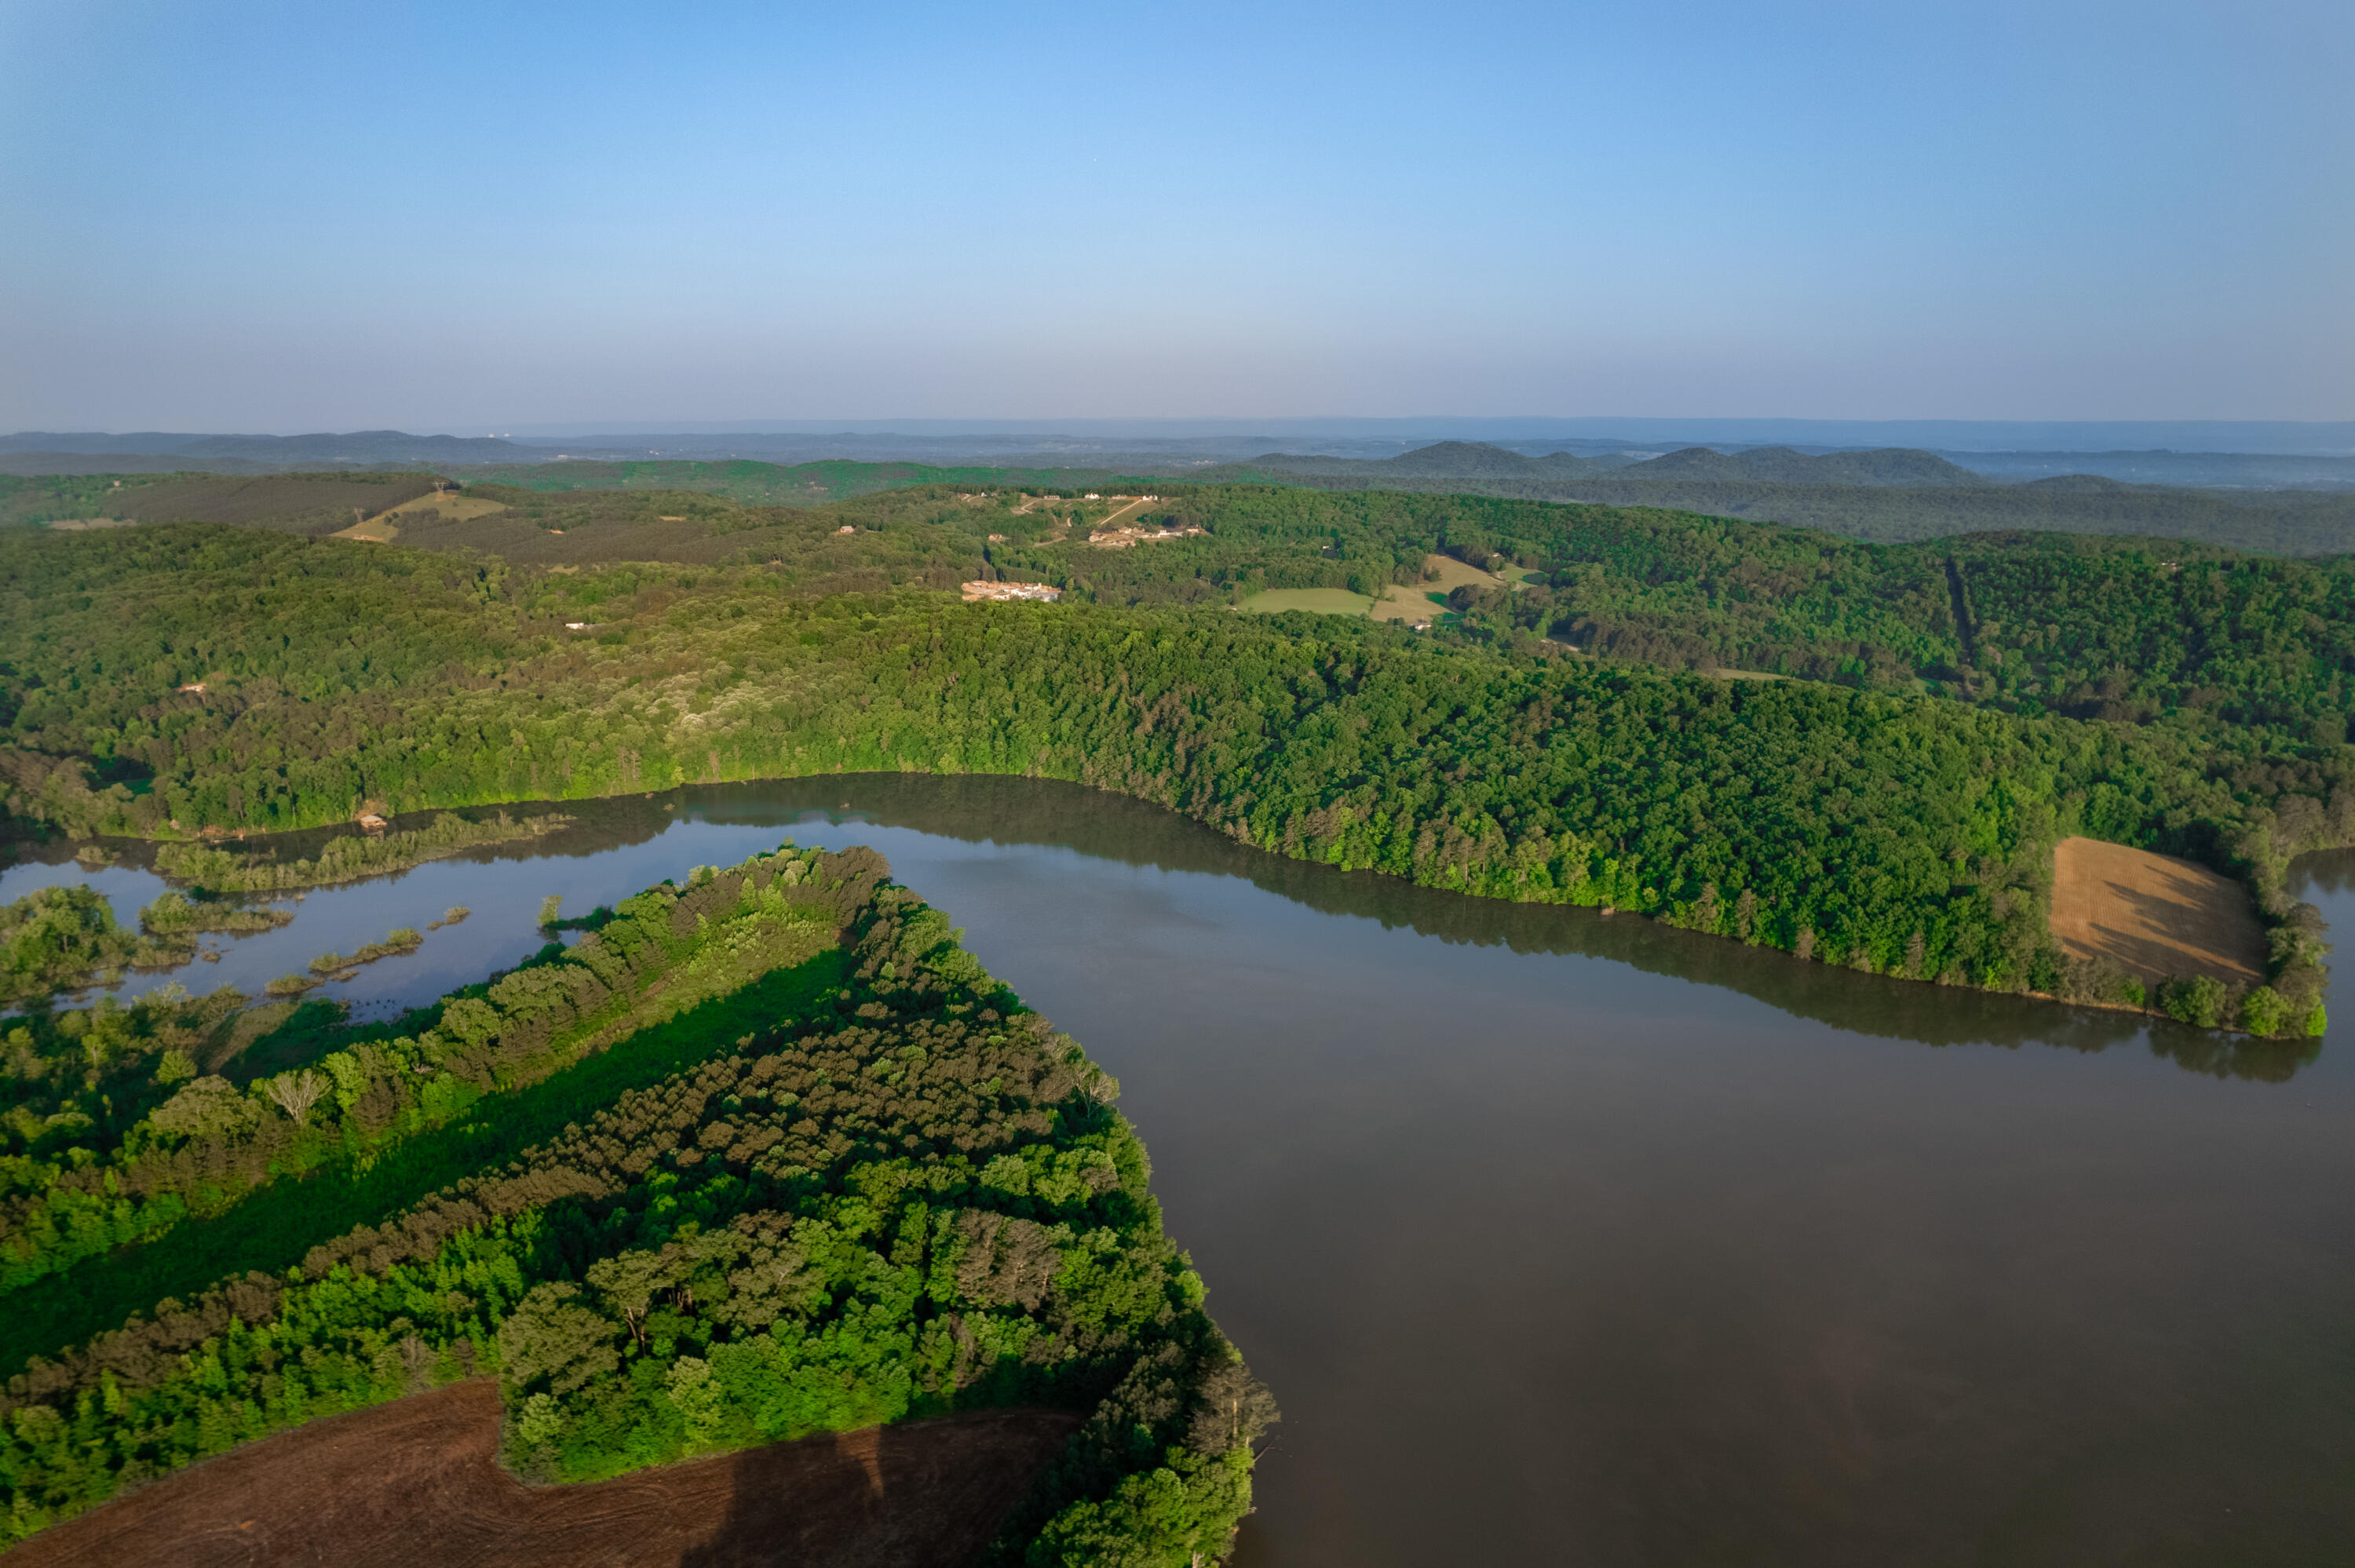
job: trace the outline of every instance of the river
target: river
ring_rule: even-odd
[[[971,950],[1113,1071],[1152,1153],[1169,1231],[1201,1266],[1215,1313],[1284,1405],[1236,1560],[1241,1568],[1400,1564],[2305,1564],[2355,1560],[2355,1079],[2337,1049],[2243,1044],[2164,1022],[1851,974],[1620,916],[1488,903],[1266,857],[1156,808],[1050,782],[876,776],[718,788],[562,808],[580,822],[549,840],[307,896],[289,927],[225,943],[221,960],[132,982],[246,988],[463,903],[474,916],[326,992],[378,1011],[427,999],[532,951],[540,897],[560,893],[568,914],[775,843],[869,844],[965,930]],[[91,874],[69,863],[0,873],[0,900],[46,881],[92,878],[128,916],[161,885],[130,863]],[[2297,869],[2336,929],[2354,929],[2355,857],[2314,857]]]

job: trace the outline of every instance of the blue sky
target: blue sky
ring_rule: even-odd
[[[453,429],[643,420],[1481,414],[2039,418],[2349,418],[2355,401],[2355,5],[1700,4],[1176,6],[219,5],[0,2],[0,429]]]

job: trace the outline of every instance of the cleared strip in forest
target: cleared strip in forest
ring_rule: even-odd
[[[688,1066],[728,1053],[745,1033],[767,1034],[809,1015],[842,984],[848,956],[837,948],[655,1024],[525,1089],[477,1102],[477,1117],[405,1139],[358,1173],[342,1171],[304,1181],[278,1181],[228,1210],[178,1225],[155,1241],[94,1257],[12,1296],[0,1318],[0,1377],[15,1374],[34,1356],[53,1354],[122,1323],[163,1298],[189,1297],[235,1271],[279,1272],[300,1262],[311,1247],[401,1210],[453,1181],[494,1168],[576,1121],[584,1121],[623,1092],[651,1086]]]
[[[1976,667],[1977,661],[1975,624],[1970,609],[1967,590],[1957,561],[1950,555],[1945,564],[1957,639],[1966,666]]]

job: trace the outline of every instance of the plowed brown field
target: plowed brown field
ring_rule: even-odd
[[[2248,895],[2239,884],[2197,863],[2086,838],[2067,838],[2057,844],[2051,923],[2053,934],[2073,956],[2105,959],[2149,984],[2172,976],[2202,974],[2253,984],[2262,981],[2266,948]]]
[[[478,1380],[316,1423],[222,1455],[27,1540],[5,1557],[9,1568],[220,1568],[305,1563],[362,1568],[739,1568],[773,1564],[831,1568],[959,1564],[975,1555],[1078,1422],[1057,1411],[990,1412],[817,1437],[648,1470],[607,1482],[560,1488],[526,1488],[496,1464],[500,1405],[496,1383]]]

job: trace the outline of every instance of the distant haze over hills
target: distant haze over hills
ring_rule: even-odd
[[[753,460],[787,465],[835,459],[1038,469],[1088,469],[1181,477],[1241,464],[1269,471],[1511,483],[1614,475],[1630,480],[1953,489],[2087,475],[2134,484],[2251,489],[2339,489],[2355,486],[2355,424],[2235,422],[2145,424],[1482,418],[1078,421],[849,421],[837,429],[707,429],[491,437],[380,430],[300,435],[35,431],[0,437],[0,473],[208,471],[240,474],[343,466],[485,467],[577,460]]]
[[[2355,421],[2067,421],[1846,420],[1719,418],[1429,416],[1404,418],[1087,419],[811,419],[794,421],[621,422],[512,426],[517,440],[599,440],[616,447],[674,442],[684,436],[901,436],[933,440],[955,437],[1070,437],[1098,443],[1134,440],[1241,441],[1312,438],[1391,442],[1400,450],[1449,439],[1509,444],[1552,440],[1614,446],[1785,445],[1799,448],[1911,448],[1955,452],[2150,450],[2355,456]]]
[[[1588,457],[1564,452],[1534,457],[1487,443],[1441,442],[1377,462],[1273,453],[1251,461],[1254,468],[1347,474],[1358,472],[1444,479],[1546,479],[1606,473],[1626,480],[1766,482],[1785,484],[1953,487],[1985,486],[1994,482],[1932,453],[1902,448],[1809,456],[1786,447],[1753,448],[1729,453],[1700,445],[1646,459],[1626,453]]]
[[[2355,457],[2355,422],[1849,420],[1642,417],[1483,417],[1434,415],[1409,418],[1089,419],[833,419],[512,425],[500,433],[516,445],[670,450],[698,443],[894,440],[912,445],[1068,441],[1107,449],[1126,443],[1214,446],[1231,453],[1267,451],[1310,441],[1319,450],[1368,442],[1396,452],[1450,440],[1510,446],[1557,440],[1565,449],[1785,446],[1803,450],[1901,448],[1957,453],[2156,451]],[[413,443],[462,443],[478,451],[491,436],[416,435],[387,429],[339,434],[261,434],[31,432],[0,438],[0,451],[51,450],[67,452],[394,461],[410,454]]]
[[[1444,441],[1376,458],[1266,451],[1231,462],[1161,455],[1077,458],[1071,447],[1027,460],[911,461],[903,446],[866,446],[861,461],[832,454],[804,461],[770,461],[739,451],[716,458],[631,451],[601,457],[587,441],[526,447],[525,460],[491,463],[261,461],[240,458],[0,452],[0,524],[82,524],[93,519],[232,522],[257,505],[299,530],[339,529],[371,483],[398,503],[430,492],[437,479],[457,479],[498,510],[521,493],[585,496],[692,491],[751,507],[805,507],[909,486],[984,484],[1093,491],[1136,485],[1173,494],[1199,487],[1276,485],[1325,492],[1401,492],[1595,504],[1790,524],[1881,542],[2012,531],[2135,535],[2202,541],[2280,554],[2341,555],[2355,551],[2355,459],[2182,457],[2180,461],[2243,465],[2229,487],[2201,488],[2075,471],[2043,471],[2066,455],[2009,454],[2029,468],[2000,479],[1973,470],[1985,456],[1948,457],[1905,448],[1810,453],[1789,448],[1564,450],[1556,444]],[[2294,464],[2312,470],[2306,482],[2286,482],[2249,466]],[[2155,454],[2121,454],[2144,471]],[[905,443],[917,438],[875,437],[868,443]]]
[[[341,434],[264,435],[218,435],[159,432],[110,433],[24,432],[0,437],[0,453],[45,453],[240,460],[263,462],[413,462],[471,463],[530,461],[544,454],[503,440],[438,435],[420,436],[396,430],[373,430]]]
[[[1672,479],[1743,479],[1798,484],[1858,484],[1914,486],[1971,486],[1992,482],[1928,451],[1900,448],[1808,456],[1786,447],[1754,448],[1730,454],[1695,446],[1634,466],[1625,471],[1628,477]]]

